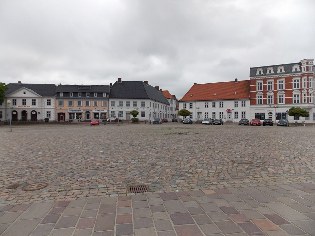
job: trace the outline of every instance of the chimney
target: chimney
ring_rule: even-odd
[[[234,81],[237,82],[238,82],[238,79],[236,77]]]
[[[197,85],[197,83],[194,83],[194,85]]]
[[[162,89],[159,90],[162,92]]]
[[[110,83],[110,89],[112,87],[112,83]]]
[[[155,86],[156,89],[159,90],[159,86]]]
[[[118,83],[122,83],[122,79],[120,78],[118,78]]]
[[[18,81],[19,84],[21,84],[21,81]]]
[[[145,82],[143,83],[148,85],[148,81],[143,81]]]

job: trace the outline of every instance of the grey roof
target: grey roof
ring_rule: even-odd
[[[56,92],[89,92],[93,93],[94,92],[109,93],[110,88],[109,85],[58,85],[56,89]]]
[[[54,84],[31,84],[15,83],[11,83],[7,85],[6,96],[22,88],[26,88],[31,90],[40,95],[41,96],[46,96],[50,97],[55,96],[56,90],[56,85]]]
[[[276,65],[265,66],[257,67],[251,67],[250,70],[250,77],[262,76],[262,75],[256,75],[257,69],[261,68],[262,69],[263,69],[263,76],[269,75],[274,75],[289,74],[300,73],[301,71],[301,65],[299,62],[297,63],[284,64]],[[292,67],[295,65],[299,65],[300,67],[299,66],[300,71],[294,72],[292,71]],[[284,72],[280,73],[277,73],[277,68],[281,66],[285,67],[284,68]],[[274,72],[275,73],[269,74],[267,74],[267,68],[273,68]]]
[[[169,103],[165,97],[163,95],[161,91],[152,86],[141,81],[123,81],[121,82],[115,82],[111,88],[110,93],[110,98],[127,99],[148,99],[165,104],[169,105]]]

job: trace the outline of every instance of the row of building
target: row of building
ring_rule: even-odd
[[[256,118],[262,120],[268,118],[275,120],[286,118],[292,121],[299,118],[288,116],[288,110],[294,106],[301,107],[309,111],[310,117],[300,118],[303,122],[315,122],[314,87],[314,59],[305,59],[295,63],[257,67],[250,68],[250,76],[249,80],[211,83],[202,84],[194,83],[185,95],[178,102],[175,95],[171,95],[168,90],[162,90],[157,86],[153,87],[146,81],[123,81],[119,78],[114,84],[106,85],[60,85],[56,86],[51,84],[25,84],[19,83],[9,84],[4,104],[0,104],[0,121],[11,119],[14,121],[21,120],[25,121],[29,120],[33,121],[42,120],[46,118],[60,122],[78,120],[104,119],[109,118],[113,119],[130,120],[130,110],[139,110],[138,120],[151,120],[157,118],[170,120],[177,117],[178,110],[183,109],[189,110],[194,121],[202,120],[206,118],[222,119],[226,122],[237,122],[243,118],[249,119]]]

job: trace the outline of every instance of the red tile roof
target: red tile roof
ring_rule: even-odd
[[[165,98],[168,99],[172,99],[173,98],[173,94],[172,96],[168,90],[163,90],[162,92]]]
[[[191,101],[226,100],[249,99],[250,95],[250,80],[246,80],[242,81],[234,82],[236,81],[226,82],[211,83],[203,84],[194,84],[190,89],[183,97],[180,101]]]

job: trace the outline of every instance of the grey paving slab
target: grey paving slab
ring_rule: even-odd
[[[76,229],[73,234],[73,236],[91,236],[93,232],[93,229]]]
[[[14,222],[21,214],[21,212],[6,212],[1,216],[0,217],[0,224],[5,224]]]
[[[222,231],[218,228],[216,224],[202,224],[204,225],[200,225],[200,227],[202,231],[205,235],[210,235],[222,233]]]
[[[268,203],[267,206],[278,214],[285,219],[292,221],[305,220],[309,220],[309,218],[305,215],[301,213],[282,203],[278,202],[274,202],[272,203]]]
[[[165,201],[164,203],[166,210],[170,213],[174,213],[178,212],[183,213],[187,212],[187,211],[182,202],[178,200],[167,200],[169,201]]]
[[[32,219],[30,220],[18,220],[11,225],[3,234],[3,236],[22,236],[29,235],[36,227],[39,224],[40,220],[41,219]]]
[[[172,224],[170,220],[159,219],[155,219],[157,220],[154,220],[154,224],[157,231],[165,231],[172,230],[170,231],[174,230]]]
[[[215,222],[215,223],[221,231],[225,234],[230,234],[243,232],[241,228],[236,224],[230,220],[226,220],[228,221],[221,221]]]
[[[295,226],[291,224],[284,224],[280,226],[281,228],[289,234],[292,235],[305,235],[305,232]]]
[[[293,221],[293,224],[297,226],[305,232],[311,235],[315,235],[315,221],[313,220],[307,220],[305,221]]]
[[[72,236],[74,231],[74,228],[68,228],[66,229],[56,229],[52,231],[51,232],[49,235],[50,236]]]
[[[43,218],[50,210],[53,206],[53,203],[51,202],[46,202],[44,203],[33,203],[28,209],[28,210],[23,213],[20,217],[20,219],[34,219]]]
[[[34,230],[31,234],[31,236],[45,236],[49,235],[52,230],[53,230],[54,226],[54,224],[39,224]]]
[[[115,219],[116,215],[114,214],[106,214],[102,215],[98,215],[96,219],[95,228],[94,226],[94,231],[105,231],[114,230],[115,224]]]

